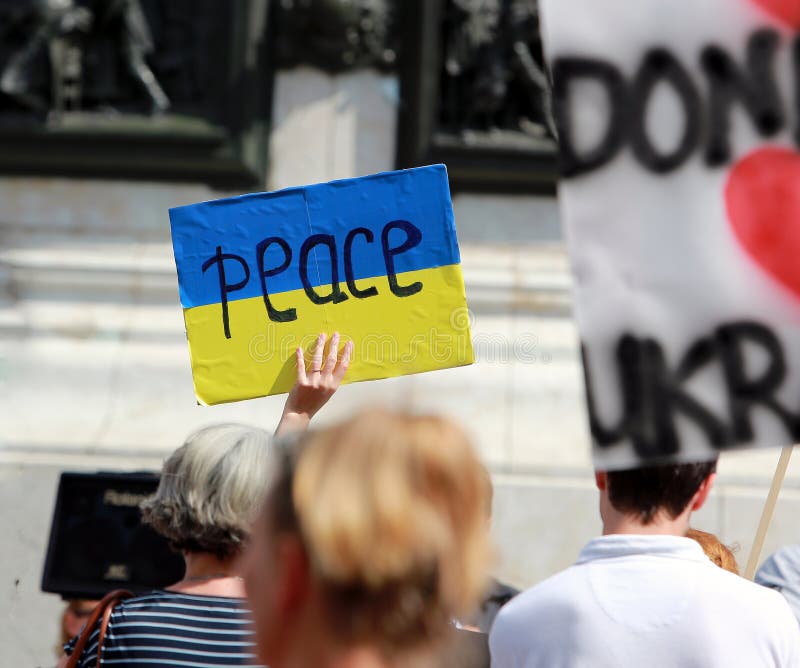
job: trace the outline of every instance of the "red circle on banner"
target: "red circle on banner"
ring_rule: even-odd
[[[775,147],[766,147],[755,151],[742,159],[731,169],[725,189],[725,197],[729,221],[738,240],[751,257],[768,273],[800,298],[800,154],[790,149]]]
[[[774,17],[793,28],[800,29],[800,0],[754,0],[752,1]]]

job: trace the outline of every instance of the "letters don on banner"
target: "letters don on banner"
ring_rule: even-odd
[[[202,404],[216,404],[289,391],[295,379],[295,348],[303,345],[307,361],[318,333],[338,331],[354,340],[354,357],[346,382],[384,378],[468,364],[473,361],[469,319],[445,166],[436,165],[265,193],[250,194],[171,209],[169,213],[196,395]]]
[[[800,69],[800,2],[785,0],[542,0],[543,37],[552,74],[562,162],[561,209],[576,279],[576,311],[583,344],[595,462],[599,467],[622,468],[655,461],[707,458],[726,448],[787,445],[800,439]]]

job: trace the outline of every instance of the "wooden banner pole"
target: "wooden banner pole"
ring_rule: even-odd
[[[790,446],[782,449],[769,492],[767,496],[758,527],[751,550],[744,575],[748,580],[753,580],[760,560],[765,540],[774,512],[777,501],[788,467],[794,446]]]

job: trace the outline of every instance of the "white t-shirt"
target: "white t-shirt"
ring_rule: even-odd
[[[776,592],[753,584],[714,565],[692,539],[672,536],[607,535],[593,540],[583,549],[576,564],[513,599],[500,612],[491,631],[490,646],[494,668],[800,668],[800,628],[784,599]]]

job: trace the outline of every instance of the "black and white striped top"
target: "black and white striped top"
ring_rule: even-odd
[[[165,591],[157,591],[124,601],[115,607],[110,620],[105,639],[101,665],[116,668],[133,668],[159,666],[189,668],[212,668],[250,666],[257,665],[249,611],[241,599],[194,595]],[[79,668],[95,668],[96,664],[98,630],[95,629],[78,664]],[[65,645],[66,654],[71,654],[76,638]]]

